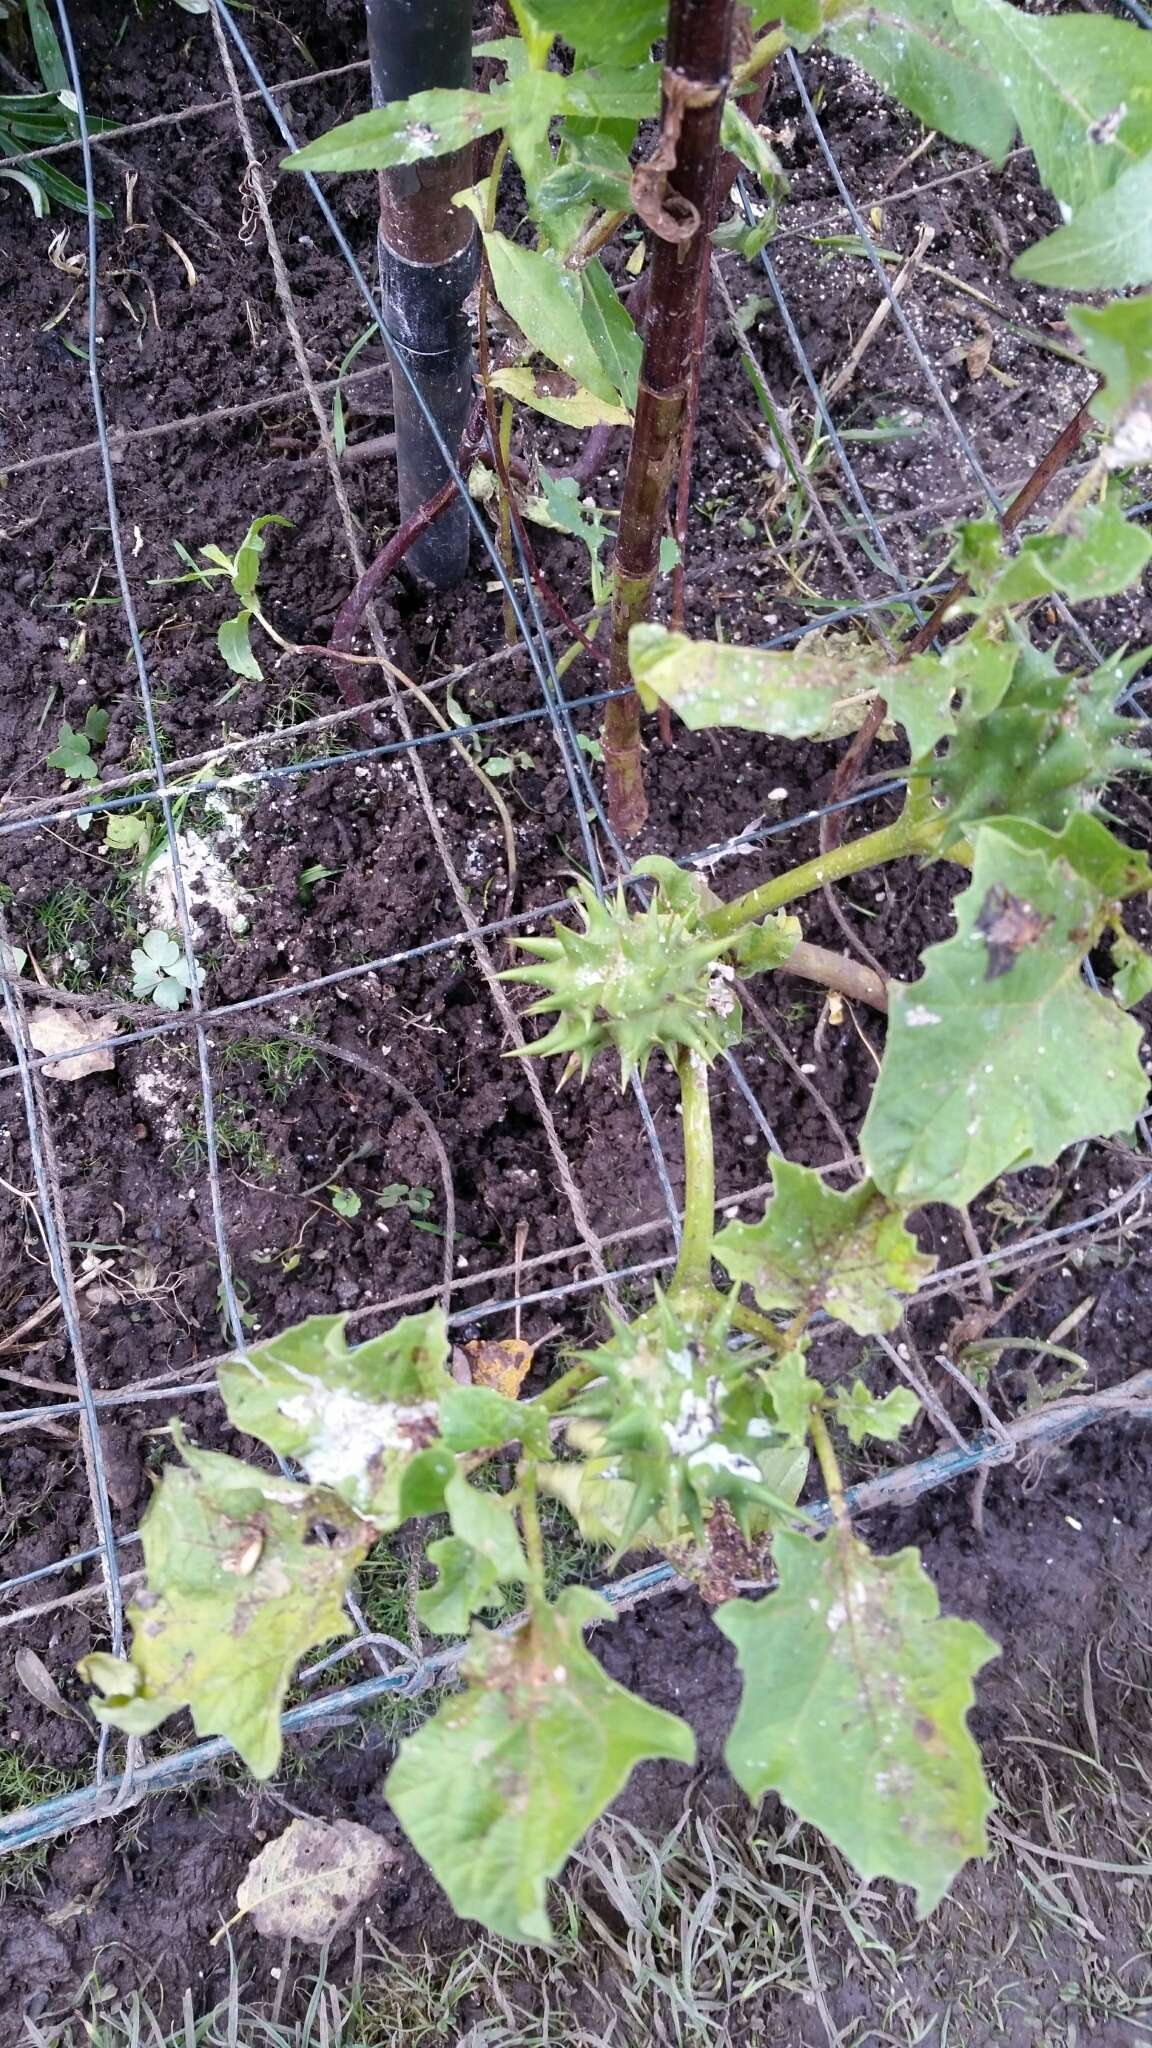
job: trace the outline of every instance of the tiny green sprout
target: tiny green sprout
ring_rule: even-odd
[[[331,1184],[328,1190],[332,1198],[332,1209],[338,1216],[350,1220],[358,1216],[362,1208],[362,1198],[358,1193],[351,1189],[338,1184]]]
[[[377,1192],[374,1198],[376,1208],[387,1210],[403,1206],[414,1220],[425,1217],[431,1207],[433,1199],[432,1189],[420,1186],[411,1186],[406,1183],[397,1182],[388,1184]]]
[[[186,565],[188,573],[178,577],[150,579],[157,586],[195,582],[208,589],[221,578],[226,579],[240,604],[240,612],[222,622],[217,633],[217,647],[230,671],[245,680],[263,681],[263,672],[251,646],[251,624],[256,621],[278,644],[283,644],[263,614],[256,593],[265,545],[264,531],[269,525],[291,526],[292,522],[280,514],[265,514],[253,520],[233,557],[212,542],[201,547],[199,563],[182,541],[173,541],[174,550]]]
[[[693,1052],[710,1062],[741,1036],[741,1010],[731,985],[731,972],[719,960],[731,942],[711,935],[700,925],[698,909],[685,898],[672,903],[662,879],[648,908],[630,914],[621,886],[614,899],[599,900],[589,882],[581,880],[576,904],[584,923],[583,932],[556,925],[551,936],[518,938],[513,943],[538,957],[534,964],[505,971],[501,979],[538,985],[546,992],[528,1009],[528,1016],[559,1013],[549,1033],[527,1049],[535,1055],[569,1054],[564,1079],[577,1070],[583,1079],[597,1054],[612,1045],[619,1055],[623,1086],[635,1070],[643,1075],[653,1049],[661,1048],[673,1062],[681,1052]]]
[[[518,750],[510,755],[497,755],[489,757],[483,764],[488,775],[495,778],[506,777],[518,771],[525,772],[533,770],[536,764],[533,756],[525,750]]]
[[[87,713],[82,729],[77,730],[66,720],[62,720],[59,727],[56,747],[47,755],[47,763],[61,772],[66,781],[96,782],[100,776],[92,751],[93,746],[101,746],[106,737],[111,717],[106,711],[93,707]]]
[[[149,998],[160,1007],[172,1010],[179,1009],[190,994],[195,974],[197,987],[203,982],[203,969],[189,966],[180,942],[166,931],[153,929],[146,934],[141,945],[132,951],[133,995],[139,999]]]
[[[326,881],[335,877],[341,870],[316,862],[303,869],[298,876],[297,893],[299,901],[307,908],[311,905],[316,889]]]

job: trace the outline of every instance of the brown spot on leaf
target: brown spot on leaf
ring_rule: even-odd
[[[986,940],[988,956],[986,979],[996,979],[1011,971],[1021,953],[1037,943],[1054,922],[1050,916],[1042,916],[1027,902],[1011,894],[998,883],[989,889],[973,927]]]

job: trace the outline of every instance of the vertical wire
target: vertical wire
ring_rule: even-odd
[[[88,349],[89,379],[115,566],[136,673],[173,877],[173,885],[186,965],[204,1114],[205,1160],[223,1301],[235,1344],[241,1356],[247,1356],[245,1330],[235,1290],[223,1212],[209,1049],[201,1018],[202,1005],[192,926],[169,787],[157,729],[150,680],[127,570],[98,361],[98,234],[91,144],[82,79],[66,0],[55,0],[75,105],[86,197]]]

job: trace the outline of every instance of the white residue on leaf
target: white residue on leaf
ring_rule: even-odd
[[[911,1028],[937,1025],[942,1021],[939,1014],[921,1004],[910,1004],[904,1013],[904,1022]]]
[[[309,1432],[310,1440],[299,1455],[310,1481],[334,1486],[350,1481],[357,1482],[358,1500],[370,1490],[369,1467],[381,1454],[390,1451],[413,1453],[427,1445],[438,1432],[438,1405],[435,1401],[411,1404],[369,1402],[350,1392],[320,1386],[279,1400],[279,1412]]]
[[[702,1395],[689,1388],[682,1393],[676,1417],[663,1423],[663,1430],[673,1454],[689,1457],[703,1448],[714,1434],[718,1420],[714,1404],[720,1382],[712,1378],[708,1383],[707,1393]]]
[[[1110,440],[1103,451],[1104,462],[1111,469],[1121,469],[1152,463],[1152,403],[1136,404],[1118,423]]]
[[[707,1469],[757,1481],[761,1478],[760,1470],[752,1460],[717,1441],[712,1441],[689,1456],[687,1462],[692,1469]]]

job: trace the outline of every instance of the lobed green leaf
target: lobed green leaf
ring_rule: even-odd
[[[586,1589],[572,1587],[550,1608],[537,1608],[527,1629],[503,1636],[477,1628],[463,1670],[468,1689],[444,1701],[434,1718],[403,1744],[386,1784],[387,1795],[412,1843],[442,1884],[456,1911],[510,1940],[547,1941],[551,1935],[545,1891],[583,1835],[625,1784],[635,1764],[655,1756],[691,1764],[696,1746],[686,1723],[642,1701],[608,1678],[581,1639],[585,1624],[612,1618],[608,1602]]]
[[[842,1194],[825,1186],[817,1170],[778,1157],[771,1162],[773,1193],[760,1223],[732,1222],[714,1238],[713,1252],[733,1281],[750,1284],[761,1308],[810,1312],[820,1307],[861,1335],[892,1329],[903,1314],[899,1295],[911,1295],[935,1266],[935,1259],[921,1255],[899,1212],[868,1180]]]
[[[836,1529],[821,1543],[786,1529],[774,1541],[779,1587],[760,1602],[732,1601],[717,1610],[717,1625],[736,1646],[744,1685],[741,1707],[724,1752],[734,1776],[753,1801],[772,1788],[800,1817],[819,1826],[866,1880],[881,1874],[915,1886],[920,1915],[934,1908],[967,1858],[987,1853],[986,1820],[994,1805],[965,1719],[974,1699],[972,1679],[998,1648],[975,1623],[940,1618],[938,1598],[914,1548],[876,1558],[847,1530]]]
[[[190,1446],[175,1423],[172,1430],[186,1463],[166,1469],[140,1528],[148,1586],[128,1612],[134,1640],[130,1662],[99,1655],[78,1667],[105,1695],[92,1704],[98,1720],[134,1733],[145,1733],[181,1706],[188,1706],[200,1735],[220,1734],[233,1745],[257,1778],[273,1775],[281,1755],[280,1713],[289,1681],[303,1652],[351,1632],[342,1597],[375,1532],[333,1495],[322,1495],[237,1460]]]
[[[1125,1130],[1137,1120],[1147,1093],[1138,1025],[1086,985],[1079,969],[1106,919],[1108,901],[1125,874],[1138,876],[1145,863],[1118,844],[1099,821],[1079,812],[1059,834],[1009,818],[975,832],[972,883],[956,901],[956,936],[927,950],[923,977],[912,987],[893,988],[884,1060],[861,1136],[862,1155],[873,1180],[892,1200],[910,1207],[933,1200],[965,1205],[1002,1173],[1052,1161],[1072,1142]]]

